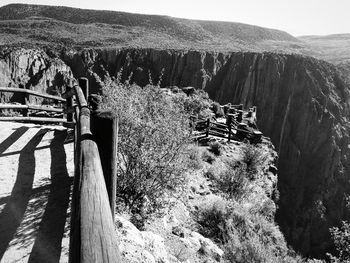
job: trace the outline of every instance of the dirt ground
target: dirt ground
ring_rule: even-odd
[[[74,165],[72,136],[67,130],[59,126],[42,126],[38,125],[7,122],[0,122],[0,263],[17,262],[68,262],[70,200]]]

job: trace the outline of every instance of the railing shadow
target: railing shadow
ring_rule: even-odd
[[[0,260],[1,260],[5,252],[17,229],[21,223],[29,201],[31,194],[35,171],[35,158],[34,154],[36,146],[38,145],[47,131],[46,129],[42,129],[37,132],[22,150],[19,157],[17,177],[10,197],[0,215]],[[15,133],[19,130],[23,133],[24,129],[19,128]],[[5,149],[6,145],[3,144]],[[19,132],[17,136],[21,133]],[[10,140],[8,142],[9,145]]]
[[[32,263],[37,262],[46,262],[50,263],[59,262],[62,248],[61,244],[64,233],[67,216],[67,211],[69,203],[72,179],[69,176],[66,165],[66,155],[64,147],[65,140],[67,136],[67,131],[55,131],[53,140],[50,145],[51,159],[51,165],[50,169],[51,177],[51,182],[47,205],[38,230],[36,239],[29,258],[28,262]]]
[[[23,126],[18,128],[10,135],[10,136],[3,141],[1,142],[0,147],[0,154],[2,154],[4,152],[14,143],[30,128],[28,127]]]

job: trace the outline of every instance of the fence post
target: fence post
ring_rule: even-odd
[[[228,123],[227,123],[229,131],[228,136],[228,142],[230,142],[231,138],[231,128],[232,116],[230,114],[226,117],[228,118]]]
[[[88,79],[86,78],[79,78],[78,82],[81,89],[84,95],[87,102],[90,100],[88,100],[89,94],[89,90]]]
[[[97,111],[92,113],[91,118],[91,131],[93,135],[99,151],[100,155],[102,168],[104,176],[112,214],[114,220],[116,200],[117,160],[118,129],[118,119],[112,112],[108,111]]]
[[[206,137],[209,137],[210,123],[210,118],[208,118],[207,122],[207,126]]]
[[[73,96],[72,96],[66,99],[66,109],[70,109],[73,105]],[[67,115],[67,122],[73,122],[73,114],[72,112],[68,112]],[[72,88],[71,86],[66,86],[66,92],[69,92]]]

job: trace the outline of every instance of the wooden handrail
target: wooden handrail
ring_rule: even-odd
[[[70,90],[68,95],[74,94],[78,105],[76,117],[76,144],[75,149],[76,153],[75,157],[76,161],[75,177],[73,190],[72,205],[71,230],[70,257],[70,262],[92,262],[121,263],[118,247],[117,237],[115,232],[113,218],[111,210],[104,177],[98,148],[92,137],[90,126],[90,111],[82,89],[76,85]],[[69,98],[69,96],[64,97]]]
[[[64,123],[68,121],[64,118],[55,118],[37,117],[32,117],[18,116],[14,116],[12,117],[0,117],[0,121],[15,121],[32,122],[39,122],[56,123]]]
[[[115,178],[112,177],[116,172],[115,168],[117,129],[115,119],[110,122],[107,119],[107,127],[111,127],[110,136],[113,140],[106,139],[105,133],[98,131],[97,120],[101,121],[104,117],[96,116],[94,131],[107,142],[107,150],[103,149],[105,146],[100,140],[97,145],[91,132],[90,125],[90,110],[87,103],[88,89],[87,79],[79,79],[79,85],[75,85],[71,88],[67,86],[67,92],[61,97],[54,96],[20,88],[0,88],[0,92],[19,92],[25,94],[25,101],[26,105],[10,104],[1,104],[0,109],[16,109],[23,110],[26,116],[16,117],[0,117],[0,121],[4,120],[11,121],[37,121],[58,123],[63,123],[64,126],[75,127],[74,146],[74,159],[75,165],[71,212],[70,237],[69,262],[86,263],[94,262],[121,263],[118,246],[117,237],[114,227],[113,213],[115,205]],[[32,95],[44,98],[51,99],[66,103],[66,110],[61,109],[28,104],[28,95]],[[67,119],[63,118],[51,118],[33,117],[27,116],[30,109],[33,110],[40,110],[67,114]],[[104,161],[104,165],[102,168],[99,149],[108,161]],[[73,105],[73,97],[75,95],[76,105]],[[109,175],[104,175],[104,170],[108,171]],[[75,123],[73,120],[73,115],[75,115]],[[106,181],[111,185],[106,186]]]
[[[32,105],[27,105],[9,104],[0,104],[0,109],[25,109],[36,110],[52,112],[63,113],[63,109],[59,108],[48,107],[44,106]]]
[[[0,92],[4,92],[23,93],[49,99],[56,100],[61,102],[65,102],[65,99],[62,98],[57,96],[46,94],[41,93],[36,91],[25,89],[20,88],[16,88],[0,87]]]

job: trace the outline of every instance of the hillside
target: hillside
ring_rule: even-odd
[[[347,62],[349,66],[350,62],[350,34],[333,34],[335,35],[319,36],[302,36],[298,38],[303,41],[312,48],[314,54],[322,59],[329,61],[335,64]]]
[[[74,8],[36,5],[12,4],[0,7],[0,45],[18,45],[22,46],[35,44],[44,45],[83,47],[107,46],[122,47],[138,47],[216,50],[226,51],[249,50],[266,50],[266,41],[272,41],[286,50],[291,49],[298,49],[300,41],[286,32],[239,23],[191,20],[165,16],[134,14],[123,12],[88,10]]]

